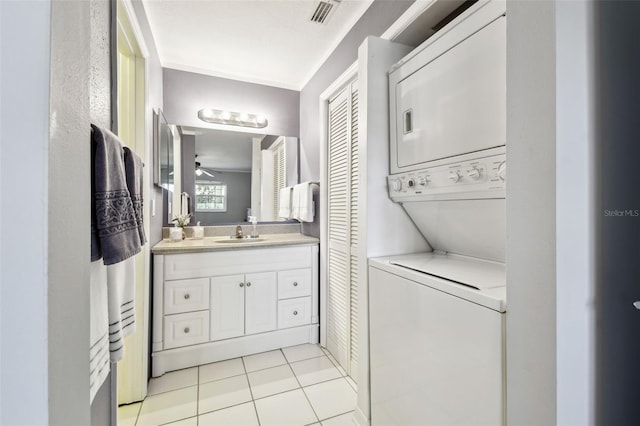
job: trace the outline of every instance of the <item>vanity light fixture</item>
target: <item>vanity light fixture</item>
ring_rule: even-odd
[[[213,109],[202,109],[198,111],[198,118],[203,121],[210,123],[228,125],[257,128],[265,128],[268,124],[268,120],[264,117],[259,115],[225,111]]]

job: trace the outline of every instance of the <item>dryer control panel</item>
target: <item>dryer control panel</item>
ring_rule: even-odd
[[[505,198],[506,188],[506,154],[500,154],[470,159],[466,155],[464,160],[404,173],[391,175],[387,177],[390,199],[399,202],[408,201],[431,200]]]

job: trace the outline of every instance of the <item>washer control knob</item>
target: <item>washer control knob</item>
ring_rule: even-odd
[[[468,171],[467,174],[468,177],[474,180],[478,180],[480,178],[481,174],[480,170],[474,167],[474,168]]]
[[[497,175],[500,179],[501,181],[505,181],[506,179],[506,162],[502,161],[498,167],[497,171]]]
[[[395,192],[399,192],[402,188],[402,184],[400,180],[396,178],[389,180],[389,186],[391,190]]]
[[[407,182],[408,187],[411,189],[415,188],[416,184],[416,182],[414,178],[409,178]]]
[[[455,183],[459,181],[460,177],[457,171],[451,171],[449,174],[449,179],[454,183]]]
[[[417,185],[422,186],[426,186],[428,182],[425,176],[420,176],[416,178]]]

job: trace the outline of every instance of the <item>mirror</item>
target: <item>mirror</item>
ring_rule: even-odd
[[[162,112],[159,108],[158,111],[153,111],[154,125],[154,168],[153,172],[154,176],[154,184],[163,188],[167,193],[166,200],[171,200],[174,189],[174,154],[173,150],[174,142],[174,137],[173,132]],[[171,202],[167,203],[166,212],[167,223],[171,223],[172,216]]]
[[[280,188],[297,184],[299,171],[298,160],[298,138],[292,137],[260,134],[237,131],[178,126],[180,136],[182,176],[181,191],[189,195],[190,211],[194,214],[191,223],[195,225],[199,221],[205,226],[246,222],[249,215],[257,216],[259,222],[285,221],[278,217],[279,192]]]

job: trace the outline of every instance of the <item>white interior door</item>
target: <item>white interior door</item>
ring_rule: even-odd
[[[327,181],[328,190],[327,213],[328,252],[327,257],[326,341],[327,348],[350,376],[355,376],[357,369],[357,294],[358,260],[357,256],[358,174],[358,135],[357,82],[351,82],[329,103]]]

